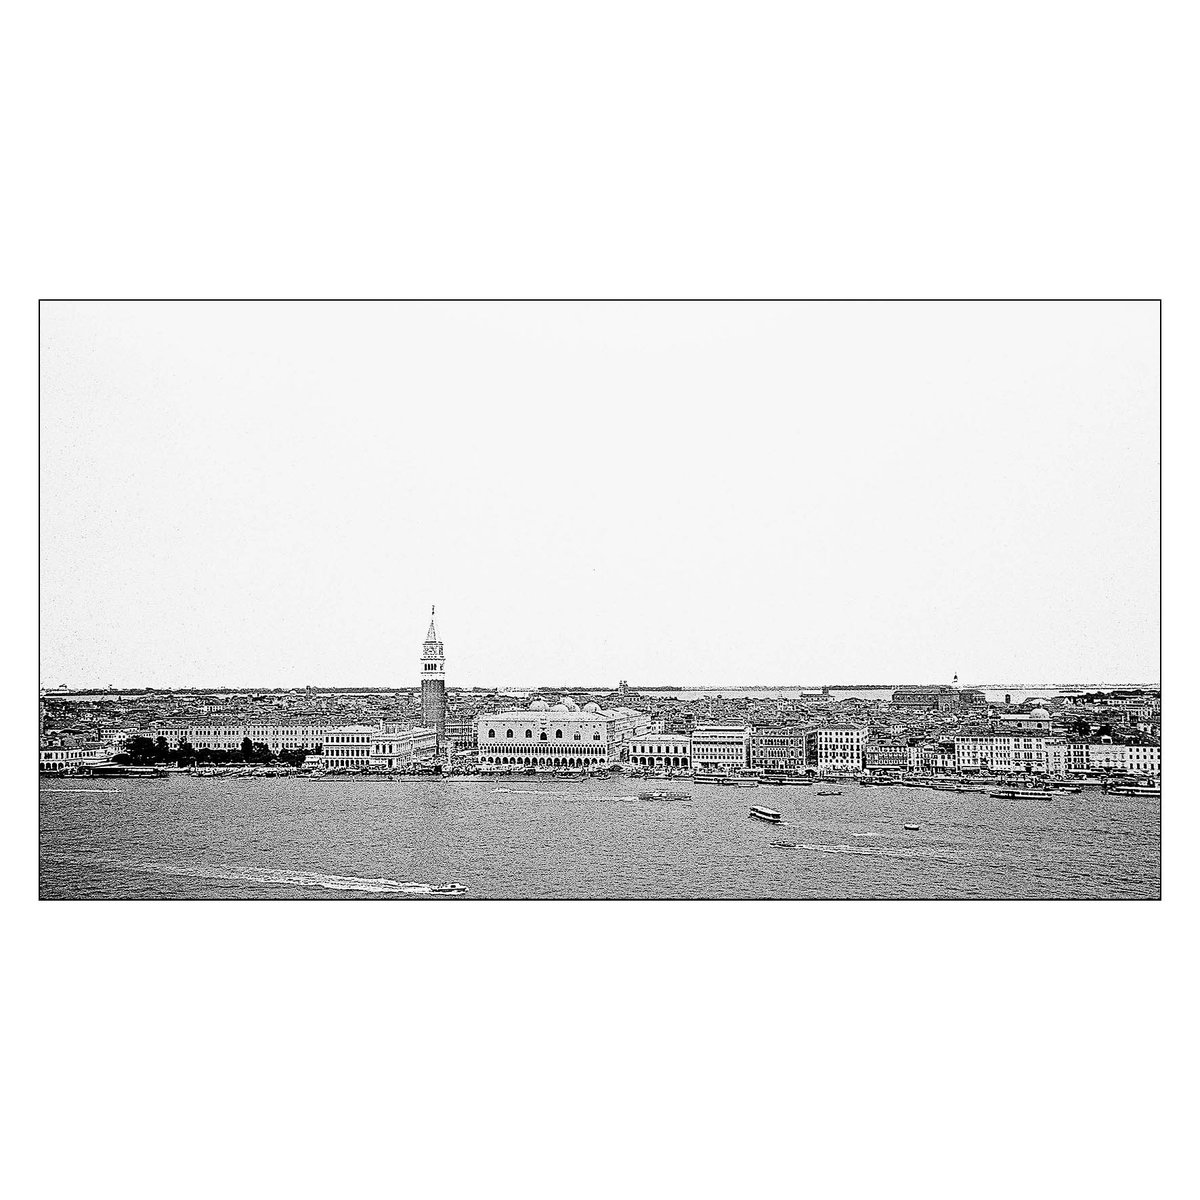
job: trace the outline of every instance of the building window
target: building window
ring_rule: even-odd
[[[488,734],[488,738],[495,738],[495,729],[489,729]]]
[[[563,732],[560,728],[556,732],[556,738],[560,740],[563,736]]]

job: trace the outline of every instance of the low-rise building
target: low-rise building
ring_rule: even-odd
[[[900,773],[908,769],[908,746],[901,742],[868,740],[864,752],[864,763],[867,770],[877,774]]]
[[[266,745],[275,755],[284,750],[312,749],[322,744],[326,735],[333,727],[328,725],[288,724],[244,724],[222,725],[201,723],[189,725],[164,724],[151,726],[141,734],[155,740],[162,736],[172,750],[185,743],[196,749],[240,751],[244,740],[248,737],[251,742]]]
[[[581,708],[568,696],[554,706],[543,700],[536,701],[527,709],[513,709],[482,715],[476,719],[479,765],[483,771],[539,770],[592,772],[620,762],[626,751],[630,734],[640,725],[645,728],[649,719],[628,709],[603,710],[594,701]]]
[[[739,773],[750,765],[750,729],[745,725],[735,725],[705,724],[694,726],[691,738],[692,759],[693,769],[698,772]]]
[[[806,737],[808,730],[807,726],[779,724],[754,726],[751,730],[750,741],[750,765],[753,770],[803,772],[806,764]]]
[[[1032,734],[999,734],[954,738],[954,768],[963,773],[990,772],[1003,774],[1020,773],[1060,773],[1065,767],[1066,760],[1065,747],[1058,739]]]
[[[1038,707],[1027,713],[1002,714],[995,718],[995,728],[998,733],[1008,735],[1029,733],[1049,736],[1053,733],[1051,714],[1043,707]]]
[[[323,752],[323,765],[330,770],[364,771],[369,768],[373,749],[378,731],[376,727],[363,725],[348,725],[327,729],[322,740]]]
[[[809,730],[806,735],[806,760],[808,768],[815,768],[818,775],[859,770],[863,768],[868,731],[865,727],[846,724],[831,724]]]
[[[456,718],[447,716],[445,723],[447,739],[453,752],[478,749],[477,729],[477,719],[473,717],[465,718]]]
[[[906,751],[910,770],[914,772],[933,774],[945,774],[954,770],[956,761],[954,744],[947,742],[934,742],[930,741],[907,747]]]
[[[44,745],[39,748],[39,769],[41,773],[54,774],[73,773],[81,768],[109,761],[112,755],[112,747],[100,744],[84,744],[80,745]]]
[[[436,760],[438,742],[436,729],[425,727],[402,727],[398,725],[384,725],[377,730],[372,741],[367,764],[370,770],[387,772],[410,769],[415,766],[432,763]]]
[[[649,769],[653,768],[691,770],[692,752],[691,748],[692,738],[686,734],[651,733],[634,739],[629,742],[629,764]]]

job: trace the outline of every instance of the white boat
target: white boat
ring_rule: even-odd
[[[435,884],[430,886],[430,894],[435,895],[462,895],[466,893],[468,889],[465,885],[459,882],[446,882],[448,883]]]
[[[780,812],[762,806],[754,805],[750,807],[749,815],[753,818],[773,823],[778,823],[782,820]]]

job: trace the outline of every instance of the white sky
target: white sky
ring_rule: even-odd
[[[41,666],[44,685],[413,685],[431,602],[437,605],[451,685],[574,683],[758,684],[864,682],[1155,681],[1158,677],[1158,306],[1151,304],[46,304],[42,305],[41,490]]]

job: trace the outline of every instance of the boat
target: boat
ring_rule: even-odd
[[[444,883],[431,885],[430,890],[430,894],[435,895],[462,895],[466,893],[468,889],[465,885],[459,882],[448,882]]]
[[[759,781],[756,776],[739,775],[730,777],[730,781],[736,786],[743,787],[758,787]]]
[[[781,815],[778,811],[757,805],[752,805],[749,811],[749,815],[754,818],[772,823],[779,823],[782,819]]]
[[[727,777],[717,772],[698,772],[693,775],[693,782],[700,784],[721,784]]]
[[[659,791],[648,791],[639,793],[638,799],[646,801],[673,801],[677,799],[690,798],[690,793],[684,793],[673,791],[661,790]]]
[[[797,842],[780,839],[774,839],[770,844],[774,847],[790,849],[796,849],[798,845]]]
[[[817,791],[815,794],[819,796],[840,796],[844,793],[840,790],[824,790],[822,791]]]
[[[1054,799],[1055,791],[1030,788],[1017,788],[1015,789],[1006,789],[990,792],[989,795],[994,798],[1011,799]]]
[[[919,831],[920,827],[918,824],[907,823],[902,827],[908,831]]]

